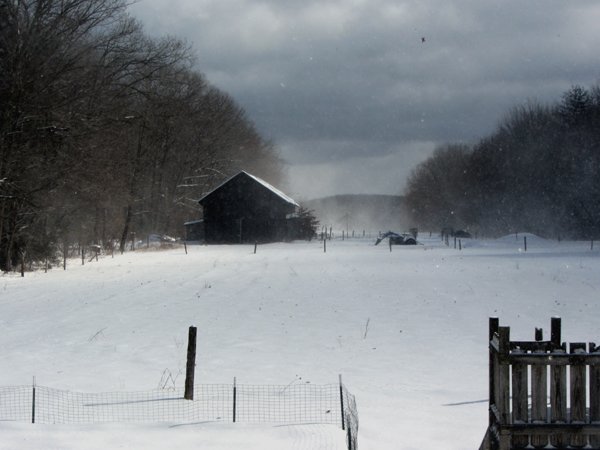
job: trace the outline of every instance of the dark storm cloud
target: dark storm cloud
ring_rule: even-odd
[[[600,76],[597,51],[600,46],[600,5],[582,1],[504,1],[500,2],[456,1],[342,0],[338,1],[164,0],[143,0],[132,7],[132,13],[146,23],[149,32],[174,34],[192,42],[198,56],[198,67],[213,83],[230,93],[244,107],[263,135],[274,140],[289,163],[293,191],[310,197],[318,192],[307,192],[301,180],[312,172],[321,173],[321,179],[337,180],[334,187],[319,189],[319,193],[356,192],[398,193],[413,165],[428,156],[437,142],[472,141],[489,133],[510,108],[532,99],[542,102],[556,101],[572,84],[592,85]]]

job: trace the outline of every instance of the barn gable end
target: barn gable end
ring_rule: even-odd
[[[283,241],[287,238],[288,229],[287,218],[296,211],[298,204],[292,199],[263,180],[243,171],[224,182],[199,200],[204,212],[204,219],[205,239],[207,243],[235,243]]]

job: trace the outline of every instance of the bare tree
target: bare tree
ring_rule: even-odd
[[[281,178],[282,166],[273,145],[263,140],[243,111],[230,96],[213,87],[194,69],[189,46],[175,38],[152,39],[145,35],[140,25],[126,14],[126,2],[122,0],[0,0],[0,268],[9,271],[23,252],[29,252],[31,258],[50,258],[59,242],[99,243],[118,238],[123,249],[131,231],[176,232],[183,221],[198,214],[197,198],[218,181],[240,169],[250,170],[275,182]]]
[[[432,157],[419,165],[410,176],[405,193],[405,202],[415,221],[421,226],[437,229],[448,227],[462,227],[466,225],[464,212],[469,194],[469,188],[464,179],[470,151],[469,146],[458,144],[438,147]]]
[[[123,17],[125,5],[121,0],[74,0],[52,1],[23,0],[18,2],[5,0],[0,3],[0,126],[0,200],[0,267],[10,269],[18,255],[24,252],[34,229],[39,234],[38,228],[47,226],[47,216],[40,212],[48,209],[48,199],[54,190],[60,188],[77,157],[85,129],[81,120],[74,120],[82,104],[89,100],[89,56],[110,38],[114,23]]]

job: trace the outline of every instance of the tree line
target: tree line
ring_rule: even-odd
[[[132,232],[180,234],[183,222],[197,217],[197,199],[215,184],[243,168],[275,183],[281,182],[283,165],[272,143],[262,138],[244,112],[229,95],[213,86],[196,69],[190,46],[175,37],[153,38],[146,35],[141,25],[128,14],[125,0],[0,0],[0,270],[11,270],[24,254],[30,262],[52,259],[58,248],[66,248],[72,243],[103,245],[116,242],[123,249]]]
[[[529,103],[512,109],[500,123],[494,132],[473,145],[449,144],[439,146],[431,157],[416,167],[407,182],[405,201],[414,221],[424,228],[433,229],[451,228],[466,229],[486,235],[495,236],[520,231],[529,231],[543,236],[559,238],[597,239],[600,235],[600,87],[596,85],[588,89],[575,85],[562,95],[561,100],[551,105]]]

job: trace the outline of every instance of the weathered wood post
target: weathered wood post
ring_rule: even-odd
[[[550,420],[552,424],[567,424],[567,365],[556,365],[551,367],[550,392],[550,401],[551,415]],[[550,443],[557,448],[562,448],[568,445],[564,438],[564,434],[556,433],[550,436]],[[561,348],[553,350],[553,353],[559,355],[565,354],[565,350]]]
[[[514,362],[512,366],[512,410],[514,424],[526,424],[528,421],[528,370],[527,365],[520,362]],[[528,436],[512,436],[512,446],[515,448],[524,448],[529,444],[529,440]],[[513,350],[513,354],[517,355],[526,353],[522,349],[518,348]]]
[[[547,366],[545,362],[542,364],[531,365],[531,386],[532,403],[531,407],[532,423],[542,424],[546,423],[547,415]],[[544,448],[548,443],[548,439],[547,435],[539,435],[531,434],[531,445],[536,448]],[[543,342],[543,330],[540,328],[535,328],[535,342]],[[542,350],[537,350],[533,353],[546,353]]]
[[[499,318],[497,317],[490,317],[489,320],[489,326],[488,345],[493,340],[494,336],[498,331],[499,327]],[[490,389],[490,400],[494,399],[493,398],[493,389]],[[493,372],[490,371],[490,381],[492,381],[493,377],[492,378]],[[491,359],[490,357],[490,368],[491,369],[492,368]],[[490,356],[493,354],[490,351]]]
[[[186,241],[185,240],[183,241],[185,253],[187,255],[188,253]]]
[[[81,249],[81,253],[82,265],[86,264],[85,263],[85,247],[82,246]]]
[[[524,245],[524,250],[526,253],[527,249],[527,237],[525,236],[523,237]]]
[[[559,317],[552,317],[551,320],[551,341],[554,347],[557,348],[561,346],[561,318]]]
[[[256,254],[257,250],[257,241],[255,241],[254,248],[254,254]]]
[[[493,343],[493,347],[497,343],[497,351],[494,352],[494,370],[495,374],[494,387],[495,391],[494,398],[500,426],[511,424],[510,403],[509,395],[510,387],[510,368],[508,361],[510,350],[510,327],[498,327],[498,341]],[[510,450],[510,435],[508,430],[501,429],[499,439],[499,446],[498,450]]]
[[[489,333],[488,337],[489,357],[489,402],[490,410],[492,405],[494,405],[496,400],[495,395],[495,364],[494,353],[492,349],[491,344],[495,334],[498,332],[499,324],[499,319],[496,317],[489,317]]]
[[[493,424],[495,423],[495,416],[493,410],[495,408],[496,400],[496,351],[492,345],[492,341],[499,328],[499,319],[496,317],[489,317],[489,324],[488,345],[489,353],[489,373],[488,377],[489,379],[488,412],[488,432]],[[486,432],[486,438],[488,447],[483,447],[489,450],[489,436]]]
[[[197,330],[195,326],[190,326],[188,336],[187,361],[184,398],[188,400],[193,400],[194,394],[194,382],[195,370],[196,348],[196,342]]]
[[[326,241],[328,240],[324,239],[323,241],[324,247],[324,253],[326,253],[327,247]]]
[[[550,420],[551,424],[565,424],[567,421],[567,365],[552,365],[550,368],[550,409],[551,413]],[[561,319],[558,317],[551,317],[551,342],[553,347],[552,354],[561,355],[566,354],[566,348],[561,346]],[[559,448],[566,447],[568,444],[561,433],[555,433],[550,436],[550,442],[554,447]]]
[[[586,420],[586,366],[584,361],[574,359],[570,367],[570,374],[571,424],[585,425]],[[586,436],[580,433],[573,433],[570,438],[570,445],[573,447],[584,447],[586,444]],[[574,356],[585,353],[586,347],[586,343],[570,343],[569,352]]]
[[[510,328],[499,326],[498,318],[494,317],[490,317],[489,327],[490,347],[490,378],[489,419],[490,428],[494,427],[501,429],[497,440],[499,440],[497,450],[510,450],[510,433],[506,430],[501,427],[511,423],[509,392],[510,368],[508,361],[510,350]]]
[[[590,373],[589,385],[590,393],[590,420],[591,424],[600,422],[600,367],[596,364],[592,364],[589,369]],[[594,448],[600,447],[600,436],[596,435],[591,435],[589,439],[590,446]],[[594,343],[589,343],[589,352],[596,355],[600,354],[600,348]]]

